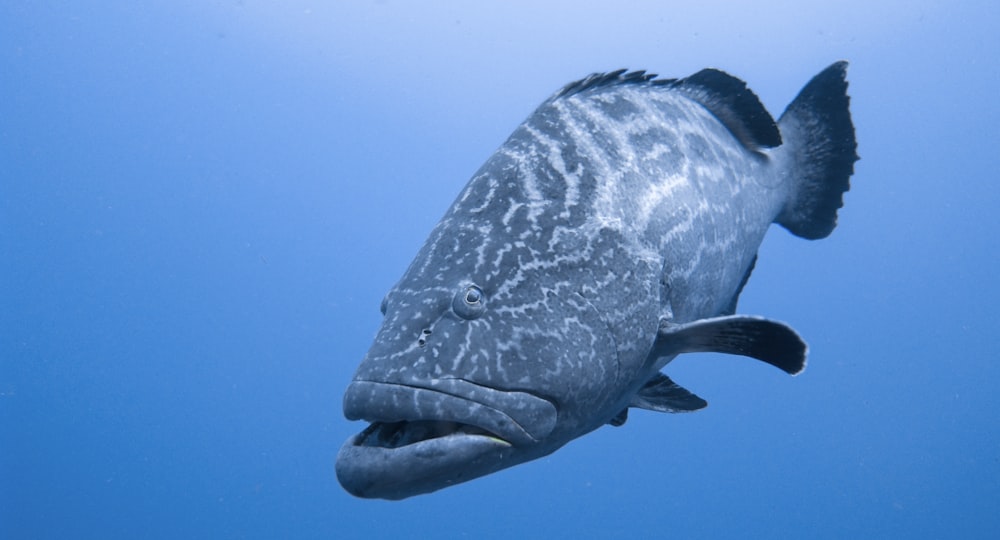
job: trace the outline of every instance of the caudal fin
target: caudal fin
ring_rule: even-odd
[[[777,150],[786,174],[792,182],[791,196],[776,221],[795,235],[808,239],[817,239],[827,237],[837,225],[837,210],[843,206],[843,193],[848,190],[854,162],[858,160],[854,128],[850,115],[846,76],[847,62],[842,61],[833,64],[814,77],[801,91],[780,117],[778,124],[784,144]]]

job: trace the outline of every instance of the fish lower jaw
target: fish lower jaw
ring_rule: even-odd
[[[478,426],[451,421],[433,420],[416,420],[418,421],[373,422],[354,439],[354,445],[390,449],[398,448],[454,435],[482,437],[508,447],[513,445],[495,433]]]
[[[345,490],[358,497],[396,500],[430,492],[488,474],[520,462],[511,458],[518,450],[509,443],[473,426],[443,426],[437,421],[416,421],[412,422],[376,422],[360,433],[349,438],[339,451],[335,467],[338,480]],[[394,444],[401,446],[378,446]]]

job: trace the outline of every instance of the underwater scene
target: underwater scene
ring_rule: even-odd
[[[1000,207],[1000,4],[992,2],[620,2],[176,1],[74,3],[9,1],[0,5],[0,539],[130,538],[1000,538],[1000,397],[998,391]]]

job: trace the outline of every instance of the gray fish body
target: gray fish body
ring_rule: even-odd
[[[832,230],[854,156],[853,126],[847,139],[830,143],[841,155],[837,165],[816,164],[807,145],[781,139],[813,137],[820,109],[802,99],[801,110],[776,124],[742,83],[720,72],[707,71],[681,81],[659,81],[640,73],[594,76],[564,88],[535,111],[472,178],[383,303],[384,323],[344,397],[346,417],[370,421],[372,426],[343,445],[336,467],[342,484],[355,495],[396,499],[432,491],[551,453],[569,441],[610,422],[620,425],[629,406],[672,412],[698,409],[705,403],[658,373],[678,353],[709,349],[753,356],[795,373],[804,361],[805,347],[788,327],[758,318],[729,318],[769,225],[777,220],[800,236],[820,238]],[[847,115],[842,64],[834,64],[820,90],[842,96],[843,115]],[[835,187],[802,189],[817,182],[838,183]]]

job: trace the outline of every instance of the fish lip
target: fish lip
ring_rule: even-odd
[[[473,426],[494,437],[514,446],[526,446],[538,443],[554,429],[558,414],[555,405],[551,402],[528,392],[499,390],[456,378],[441,378],[405,383],[364,380],[353,380],[344,395],[344,414],[350,420],[364,420],[376,424],[389,424],[401,422],[435,422],[454,423],[460,426]]]
[[[349,438],[340,449],[335,464],[337,479],[347,492],[358,497],[397,500],[420,494],[427,493],[491,473],[516,463],[509,458],[513,448],[509,443],[489,436],[457,433],[393,448],[384,448],[360,445],[357,440],[365,434],[359,433]]]
[[[539,443],[554,430],[558,414],[556,406],[550,401],[526,392],[497,390],[461,379],[444,378],[404,383],[363,380],[353,380],[344,395],[344,414],[348,419],[372,422],[365,430],[348,438],[339,451],[335,467],[339,483],[350,493],[359,497],[395,500],[433,491],[488,474],[513,465],[547,447]]]

